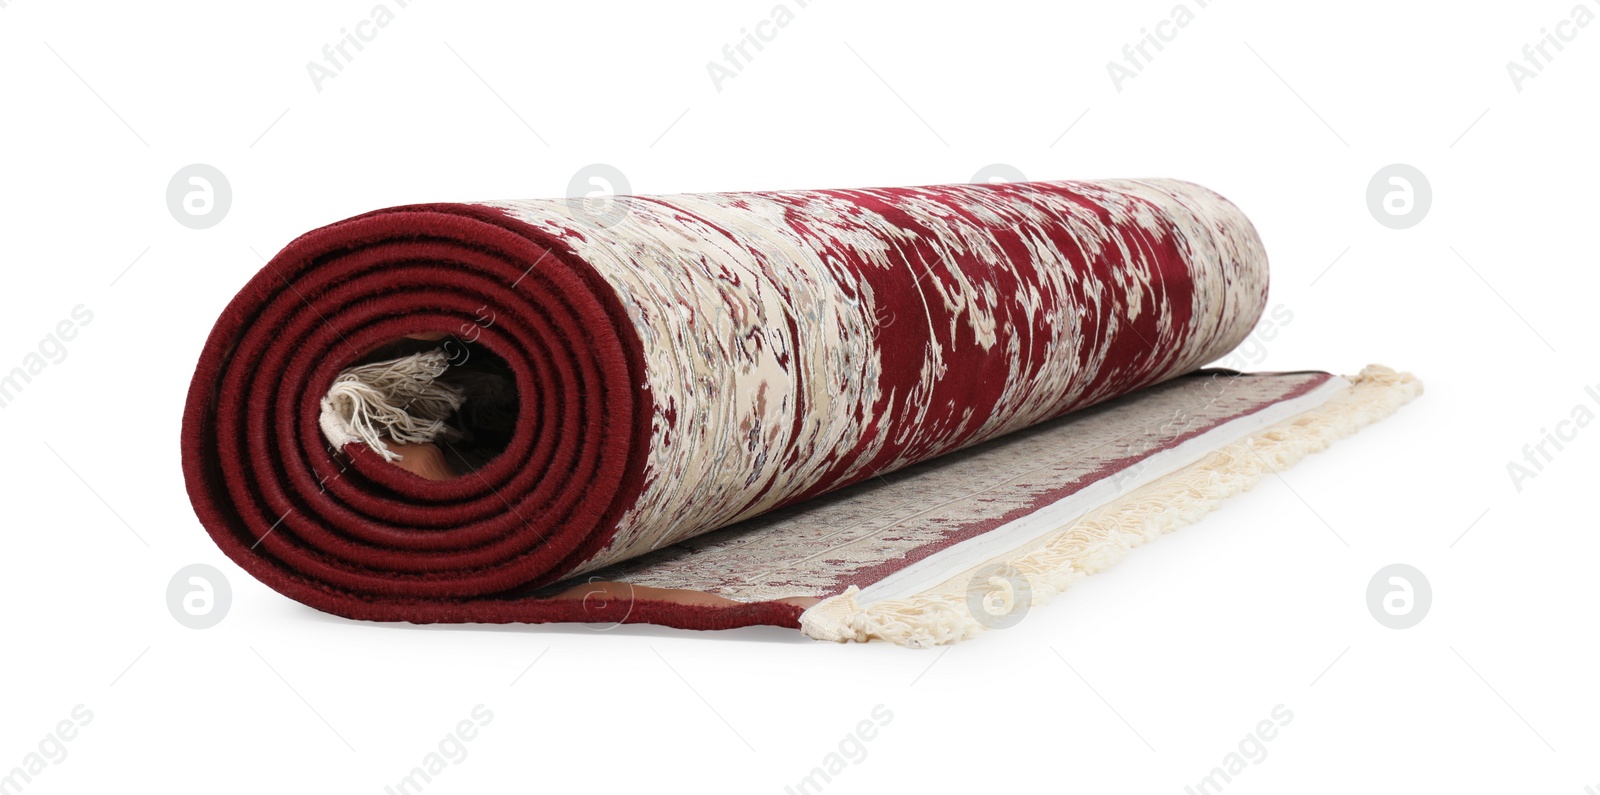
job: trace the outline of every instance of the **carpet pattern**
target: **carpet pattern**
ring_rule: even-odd
[[[229,557],[273,589],[318,609],[353,618],[423,622],[645,621],[699,629],[762,624],[801,626],[806,603],[898,576],[1097,482],[1122,476],[1188,433],[1219,428],[1297,401],[1331,379],[1325,372],[1258,377],[1194,373],[1243,341],[1266,306],[1267,258],[1252,225],[1234,205],[1207,189],[1177,180],[1109,180],[413,205],[377,211],[312,231],[285,246],[223,310],[199,358],[184,411],[184,478],[200,522]],[[384,440],[341,433],[323,409],[334,382],[399,344],[435,345],[465,372],[464,350],[502,362],[514,402],[504,449],[478,463],[439,436],[440,454],[461,469],[458,477],[429,479],[397,466]],[[904,496],[857,491],[805,508],[818,498],[1066,416],[1080,419],[988,450],[986,495],[960,466],[920,482],[946,510],[934,524],[904,515]],[[650,597],[578,599],[557,595],[559,586],[603,575],[611,582],[646,587]],[[426,390],[437,366],[411,385]],[[467,391],[466,408],[488,399]]]

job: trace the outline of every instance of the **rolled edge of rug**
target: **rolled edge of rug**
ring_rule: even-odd
[[[1181,374],[1238,343],[1265,305],[1266,257],[1248,219],[1225,199],[1199,186],[1171,180],[1114,181],[618,198],[630,212],[613,222],[563,200],[391,208],[343,221],[301,236],[263,268],[219,318],[196,368],[184,417],[183,462],[195,512],[224,553],[274,589],[312,607],[348,617],[408,621],[572,621],[572,601],[533,598],[540,587],[566,577]],[[460,334],[506,362],[519,397],[511,445],[466,476],[432,480],[391,465],[396,444],[431,437],[433,416],[405,416],[402,393],[383,391],[365,405],[392,419],[374,426],[340,414],[329,387],[350,370],[396,362],[375,352],[402,339],[436,339]],[[793,604],[729,611],[737,623],[797,623]],[[996,330],[1011,322],[1044,328],[1021,343],[997,344]],[[896,323],[872,298],[897,300],[928,324]],[[713,322],[737,326],[730,348]],[[770,308],[789,321],[764,332]],[[882,384],[883,362],[893,362],[898,380]],[[800,411],[830,406],[825,424]],[[677,615],[685,605],[662,603],[661,615]]]
[[[414,621],[491,620],[497,605],[476,604],[469,610],[455,600],[502,595],[550,580],[602,547],[639,490],[653,407],[641,391],[643,361],[622,305],[591,268],[503,214],[476,205],[403,206],[351,218],[300,236],[269,262],[225,308],[204,346],[188,392],[181,442],[184,474],[195,512],[223,553],[275,590],[320,610],[350,617]],[[357,440],[335,452],[320,431],[321,401],[340,372],[388,342],[414,334],[465,335],[508,363],[518,396],[517,433],[507,448],[470,476],[430,481],[400,469]],[[550,620],[610,620],[554,615]]]
[[[1422,382],[1413,375],[1375,364],[1348,378],[1352,387],[1326,403],[1213,452],[1200,461],[1105,503],[1037,540],[973,567],[916,596],[859,605],[856,585],[807,609],[800,617],[801,632],[814,639],[841,642],[884,641],[920,649],[965,640],[998,623],[975,616],[973,604],[996,600],[1011,610],[1046,604],[1078,579],[1104,570],[1121,560],[1128,550],[1200,519],[1230,497],[1251,488],[1269,472],[1277,472],[1391,414],[1424,392]],[[1005,574],[992,590],[975,584],[976,573],[993,570]]]

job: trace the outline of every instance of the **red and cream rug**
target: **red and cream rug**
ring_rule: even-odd
[[[1079,577],[1111,564],[1129,547],[1191,521],[1260,478],[1391,412],[1422,390],[1415,378],[1375,366],[1346,379],[1319,372],[1252,374],[1202,370],[1247,337],[1266,306],[1267,259],[1252,225],[1232,203],[1201,187],[1174,180],[1117,180],[422,205],[378,211],[310,232],[283,249],[223,311],[197,365],[183,422],[184,471],[198,518],[225,553],[268,586],[316,608],[352,618],[419,622],[651,622],[701,630],[776,623],[822,639],[937,645],[1010,624]]]

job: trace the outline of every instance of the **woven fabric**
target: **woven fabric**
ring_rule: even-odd
[[[323,610],[358,618],[420,621],[589,620],[582,604],[528,597],[537,589],[1191,373],[1241,343],[1264,310],[1267,258],[1253,229],[1239,209],[1203,187],[1166,179],[617,198],[608,204],[553,200],[400,207],[363,215],[306,234],[274,257],[223,311],[196,366],[184,419],[184,474],[199,518],[225,553],[274,589]],[[519,398],[515,434],[506,450],[470,475],[443,481],[417,478],[357,442],[336,449],[319,430],[319,402],[342,370],[397,337],[465,335],[508,362]],[[649,602],[632,606],[628,619],[697,627],[798,622],[797,606],[759,600],[733,607]]]

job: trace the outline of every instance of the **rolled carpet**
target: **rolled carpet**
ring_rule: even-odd
[[[223,311],[203,349],[187,397],[182,442],[186,484],[199,519],[226,555],[272,588],[311,607],[351,618],[416,622],[649,622],[704,629],[775,623],[824,639],[942,643],[1009,622],[1106,554],[1169,524],[1158,507],[1189,518],[1266,470],[1236,459],[1271,442],[1282,465],[1387,413],[1421,389],[1414,379],[1377,368],[1349,381],[1321,373],[1254,375],[1200,369],[1244,341],[1266,308],[1267,259],[1254,229],[1238,208],[1205,188],[1175,180],[1114,180],[418,205],[380,210],[306,233],[268,262]],[[1208,488],[1151,504],[1152,495],[1188,477]]]

